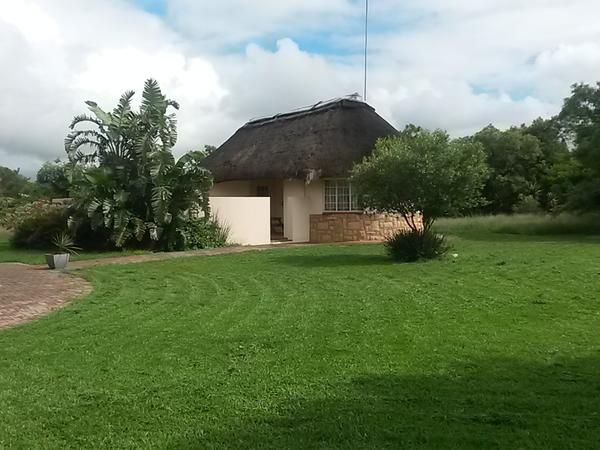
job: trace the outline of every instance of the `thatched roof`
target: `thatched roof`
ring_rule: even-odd
[[[353,165],[371,152],[377,139],[397,133],[396,129],[375,112],[374,108],[361,101],[345,98],[319,104],[309,108],[249,122],[241,128],[210,156],[206,160],[206,165],[212,172],[216,182],[239,180],[282,178],[296,178],[303,179],[313,174],[323,177],[345,177]]]

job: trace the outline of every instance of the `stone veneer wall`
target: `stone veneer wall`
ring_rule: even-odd
[[[316,243],[359,241],[381,241],[396,231],[408,228],[403,218],[399,216],[384,214],[350,213],[325,213],[323,214],[310,216],[310,241]]]

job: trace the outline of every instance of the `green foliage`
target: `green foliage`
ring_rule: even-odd
[[[12,217],[11,222],[12,234],[10,242],[16,248],[41,249],[47,249],[51,247],[53,238],[58,234],[64,231],[67,225],[67,216],[65,207],[54,205],[43,201],[39,201],[24,206],[18,209]]]
[[[569,149],[562,135],[561,125],[558,119],[554,117],[550,119],[544,119],[540,118],[536,119],[528,126],[523,125],[520,129],[523,133],[533,136],[537,139],[542,153],[544,162],[549,165],[561,162],[570,157]]]
[[[28,197],[0,197],[0,228],[4,228],[6,229],[11,228],[11,224],[13,220],[13,216],[18,208],[30,202]]]
[[[527,195],[529,196],[522,197],[519,201],[513,208],[513,212],[519,214],[534,214],[543,212],[537,199],[531,195]]]
[[[556,162],[548,168],[543,178],[541,203],[545,210],[557,213],[564,209],[571,203],[571,209],[576,209],[572,203],[578,198],[572,194],[581,182],[585,180],[583,175],[584,171],[580,163],[572,157],[568,156],[563,159]]]
[[[363,205],[372,210],[402,215],[410,228],[414,230],[419,228],[416,219],[422,213],[424,229],[428,230],[437,218],[445,215],[457,213],[480,205],[482,201],[481,190],[487,175],[485,156],[480,144],[474,143],[464,139],[451,140],[446,132],[440,130],[432,132],[411,126],[399,136],[381,139],[377,142],[374,152],[352,170],[352,181],[360,194]]]
[[[575,179],[573,188],[566,203],[567,208],[579,211],[600,211],[600,82],[595,86],[584,84],[576,84],[572,86],[571,96],[566,99],[559,115],[558,120],[567,139],[574,147],[573,155],[579,164],[581,170]]]
[[[576,84],[572,86],[571,96],[566,99],[559,115],[558,119],[563,131],[569,140],[576,145],[575,156],[581,161],[583,165],[592,169],[595,173],[600,172],[600,81],[596,86],[592,86],[585,84]]]
[[[54,204],[46,200],[36,200],[36,201],[20,204],[10,209],[0,224],[1,227],[9,230],[17,228],[20,224],[30,219],[34,219],[39,216],[43,216],[50,212],[59,211],[66,215],[66,208],[64,205]]]
[[[66,253],[74,255],[78,255],[77,251],[81,250],[81,248],[75,245],[74,241],[70,234],[66,232],[62,232],[55,235],[52,240],[53,245],[59,253],[63,254]]]
[[[182,237],[180,249],[192,249],[190,250],[213,248],[225,246],[228,242],[229,230],[227,227],[220,225],[218,221],[212,218],[208,219],[204,219],[189,220],[180,231]]]
[[[69,163],[63,163],[59,160],[52,162],[45,162],[37,173],[36,180],[38,184],[49,196],[53,197],[64,198],[69,196],[70,180]]]
[[[407,230],[400,230],[395,233],[386,240],[384,245],[389,256],[396,262],[415,262],[419,260],[428,260],[438,258],[444,255],[450,249],[443,235],[437,234],[429,230],[415,230],[409,229]]]
[[[10,228],[15,214],[19,214],[18,210],[26,205],[38,200],[44,196],[45,192],[44,188],[37,184],[30,182],[29,179],[19,174],[19,171],[10,169],[4,167],[0,167],[0,227]]]
[[[43,264],[45,261],[44,254],[38,249],[14,248],[10,243],[10,239],[11,233],[4,230],[0,229],[0,263],[7,262],[18,262],[26,264]],[[82,245],[80,234],[74,238],[77,245],[85,248],[77,255],[72,256],[71,260],[84,260],[135,255],[147,254],[148,251],[131,249],[124,250],[100,251],[90,250],[89,247]],[[48,246],[49,247],[42,250],[50,250],[52,246]]]
[[[535,197],[541,207],[547,211],[558,211],[566,202],[568,193],[572,191],[573,184],[579,173],[574,171],[579,168],[570,153],[562,134],[560,123],[556,118],[546,119],[538,118],[528,126],[522,126],[521,131],[538,139],[543,157],[541,170],[537,183],[538,187]]]
[[[484,195],[487,200],[486,211],[497,213],[508,213],[513,211],[524,198],[537,196],[545,169],[544,156],[540,142],[537,138],[520,129],[512,129],[505,131],[500,131],[492,126],[488,126],[473,136],[474,141],[481,143],[485,150],[490,171],[489,177],[484,188]]]
[[[171,151],[177,140],[176,114],[170,112],[171,108],[177,109],[179,104],[166,98],[154,80],[146,80],[139,111],[133,111],[131,104],[134,93],[130,91],[123,94],[117,107],[111,112],[105,112],[94,102],[86,102],[93,116],[76,116],[71,125],[72,131],[64,141],[70,162],[77,168],[73,175],[72,195],[75,200],[74,207],[76,211],[71,221],[72,230],[87,222],[93,230],[107,230],[113,243],[118,247],[137,244],[164,250],[174,250],[182,240],[181,230],[192,217],[192,212],[200,210],[203,216],[209,217],[208,192],[212,184],[212,176],[202,165],[203,154],[199,152],[190,152],[176,161]],[[94,128],[81,130],[77,128],[80,123],[90,123]]]
[[[19,169],[14,170],[6,167],[0,166],[0,197],[11,197],[15,198],[36,196],[38,192],[37,186],[26,177],[20,174]]]

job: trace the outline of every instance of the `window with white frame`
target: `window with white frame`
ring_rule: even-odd
[[[357,195],[353,192],[351,183],[347,180],[343,179],[331,179],[324,181],[325,211],[329,212],[344,211],[360,211]]]

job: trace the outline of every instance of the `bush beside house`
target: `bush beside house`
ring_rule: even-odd
[[[125,92],[112,112],[106,112],[94,102],[86,102],[92,115],[78,115],[71,121],[71,131],[64,141],[69,163],[46,164],[40,171],[38,182],[64,195],[68,193],[72,200],[68,206],[55,205],[48,201],[40,201],[16,207],[12,201],[3,208],[2,226],[12,229],[12,242],[14,246],[40,249],[50,248],[53,237],[68,230],[78,245],[86,249],[105,249],[130,247],[160,250],[180,250],[188,248],[203,248],[225,245],[228,231],[210,218],[208,192],[212,184],[212,176],[202,163],[205,156],[204,152],[189,152],[176,161],[171,151],[177,140],[176,116],[172,111],[178,109],[178,104],[163,95],[155,80],[146,80],[139,109],[134,112],[131,103],[135,92]],[[13,179],[19,172],[9,172]]]
[[[458,213],[478,206],[483,202],[482,191],[488,172],[482,145],[465,139],[451,140],[446,132],[438,130],[433,132],[413,127],[409,127],[398,136],[381,139],[377,142],[374,152],[353,168],[352,180],[360,195],[360,201],[366,209],[383,213],[397,214],[405,220],[408,231],[401,230],[386,240],[391,257],[399,261],[411,261],[441,256],[447,249],[444,240],[433,235],[431,228],[437,218]]]

